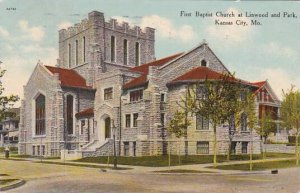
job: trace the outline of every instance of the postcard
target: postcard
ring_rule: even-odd
[[[155,192],[269,193],[300,193],[299,145],[300,125],[300,1],[239,1],[155,0],[79,0],[75,1],[67,0],[56,1],[42,0],[0,0],[0,191],[12,193],[87,192]]]

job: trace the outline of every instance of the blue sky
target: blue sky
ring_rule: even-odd
[[[112,17],[128,22],[133,25],[149,26],[156,28],[156,57],[160,58],[175,53],[189,50],[200,43],[205,39],[214,52],[230,71],[235,72],[238,77],[250,81],[256,81],[268,79],[275,92],[281,98],[281,89],[287,89],[292,83],[300,89],[300,2],[283,2],[277,1],[271,2],[249,1],[245,2],[223,1],[167,0],[162,1],[156,0],[76,0],[0,0],[0,59],[3,63],[2,67],[8,70],[3,81],[8,93],[16,93],[23,96],[23,88],[30,76],[38,60],[48,65],[55,65],[58,57],[58,30],[79,22],[86,17],[89,12],[96,10],[103,12],[107,20]],[[180,17],[180,11],[193,12],[210,12],[214,13],[218,11],[240,13],[250,12],[256,13],[294,12],[298,18],[277,18],[257,19],[263,24],[259,26],[218,26],[214,25],[215,16],[211,18]],[[249,23],[252,18],[242,17],[240,19]],[[237,18],[225,18],[224,21],[235,21]],[[16,10],[7,10],[10,8],[16,8]]]

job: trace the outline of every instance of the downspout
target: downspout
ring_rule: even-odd
[[[79,89],[77,89],[77,94],[76,92],[77,96],[77,113],[79,113],[80,109],[79,111],[80,107],[80,103],[79,94]],[[76,126],[77,122],[76,116],[74,116],[75,118],[74,122],[75,120],[75,132],[77,127],[78,129],[78,136],[76,136],[76,131],[75,134],[77,140],[78,138],[77,142],[78,140],[78,148],[75,148],[79,150],[79,127]]]
[[[120,119],[119,126],[119,146],[118,150],[119,148],[118,154],[120,157],[121,149],[121,136],[122,120],[122,102],[123,88],[121,88],[120,98],[119,109],[119,121]],[[122,79],[122,87],[124,84],[124,74],[121,75]]]
[[[64,147],[64,151],[66,148],[66,139],[67,141],[66,134],[66,115],[65,102],[65,98],[64,94],[62,95],[63,101],[63,118],[64,122],[63,135]]]

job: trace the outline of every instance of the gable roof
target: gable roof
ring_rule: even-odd
[[[275,93],[270,85],[267,80],[265,81],[256,82],[250,83],[253,85],[258,87],[258,88],[255,92],[255,94],[259,93],[259,91],[261,91],[264,87],[267,91],[267,93],[268,91],[270,95],[271,93],[272,98],[277,101],[281,101],[280,100],[277,96],[276,93]]]
[[[197,49],[203,46],[204,46],[204,48],[209,50],[215,57],[220,63],[229,74],[230,72],[227,68],[217,56],[208,45],[204,39],[202,43],[201,41],[201,43],[190,50],[184,53],[183,53],[178,57],[175,59],[177,60],[187,55]],[[172,63],[174,61],[170,61],[164,64],[165,65],[160,66],[160,69],[164,68]]]
[[[161,66],[169,62],[182,55],[184,53],[182,52],[183,53],[178,53],[161,59],[135,67],[129,70],[136,72],[142,73],[142,75],[130,81],[123,85],[124,90],[125,89],[141,86],[147,83],[147,76],[149,72],[149,67],[152,66]]]
[[[201,80],[207,80],[205,79],[212,80],[219,80],[223,78],[224,76],[224,75],[211,69],[207,67],[202,66],[193,69],[182,75],[178,77],[169,83],[167,84],[173,84],[183,82]],[[235,80],[237,80],[233,78],[231,78],[229,79]]]
[[[167,84],[168,85],[180,83],[189,82],[193,82],[203,80],[201,81],[208,80],[222,80],[224,77],[226,75],[216,71],[215,71],[207,67],[201,66],[202,67],[197,67],[178,77],[172,81]],[[229,77],[228,80],[234,82],[239,82],[245,85],[247,85],[253,87],[254,85],[244,80],[233,77]]]
[[[61,81],[61,86],[72,87],[90,89],[92,89],[92,87],[91,87],[86,84],[86,80],[74,70],[72,69],[66,69],[57,67],[49,66],[45,66],[51,73],[60,75],[59,76],[59,80]]]
[[[76,116],[75,114],[76,118],[91,117],[94,116],[94,112],[93,108],[89,108],[84,110],[83,111],[76,113]]]
[[[255,82],[251,83],[251,84],[260,88],[265,85],[266,81],[261,81],[259,82]]]

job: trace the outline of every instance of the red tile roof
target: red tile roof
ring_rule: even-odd
[[[60,75],[59,76],[59,80],[61,81],[61,86],[74,87],[82,88],[86,88],[90,89],[93,87],[87,86],[86,81],[85,79],[74,70],[70,69],[67,69],[50,66],[45,66],[51,73]]]
[[[75,117],[76,115],[76,118],[89,117],[90,117],[94,116],[94,112],[93,108],[88,108],[90,109],[87,109],[77,113],[76,113]]]
[[[261,87],[265,85],[266,81],[259,81],[261,82],[257,82],[251,83],[251,84],[260,88]]]
[[[149,68],[149,66],[161,66],[174,59],[183,54],[183,51],[182,53],[178,53],[161,59],[153,61],[154,62],[147,63],[140,66],[135,67],[130,70],[132,70],[138,72],[140,72],[144,74],[148,74]]]
[[[132,80],[125,84],[124,84],[123,88],[127,89],[130,88],[140,86],[145,84],[146,82],[147,84],[147,76],[149,72],[149,67],[152,66],[161,66],[169,62],[183,54],[184,53],[179,53],[172,55],[155,61],[132,68],[131,71],[138,72],[142,73],[142,75]]]
[[[211,69],[207,67],[202,67],[204,66],[195,68],[188,72],[182,75],[175,79],[176,80],[171,81],[171,83],[175,83],[184,81],[206,80],[206,79],[211,80],[221,80],[224,75],[218,72],[214,71]]]
[[[259,88],[255,91],[255,94],[259,92],[263,87],[266,83],[266,81],[259,81],[261,82],[257,82],[251,83],[251,84],[257,87]]]

